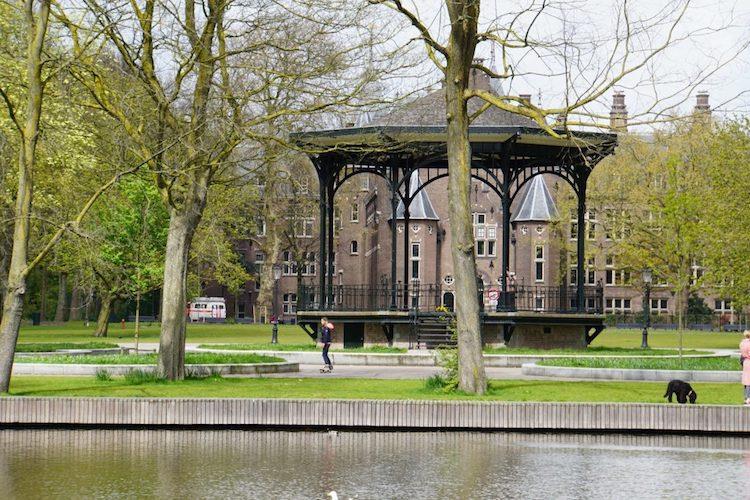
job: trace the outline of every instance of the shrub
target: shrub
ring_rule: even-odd
[[[127,385],[137,385],[149,383],[158,383],[167,381],[164,377],[159,377],[155,371],[150,371],[138,369],[133,369],[125,373],[124,378]]]
[[[445,388],[446,382],[444,378],[439,374],[435,374],[428,378],[425,382],[425,389],[432,391],[441,390]]]
[[[112,380],[112,376],[110,372],[108,370],[99,368],[101,369],[96,369],[95,376],[96,380],[100,382],[105,382],[110,381]]]

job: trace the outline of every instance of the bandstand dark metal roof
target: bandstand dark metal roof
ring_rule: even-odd
[[[390,113],[374,119],[366,126],[295,133],[291,138],[306,151],[316,168],[320,182],[320,262],[326,262],[327,276],[321,276],[319,308],[326,310],[333,305],[333,246],[334,200],[337,190],[352,176],[363,173],[378,175],[387,181],[391,195],[391,217],[398,214],[398,205],[409,207],[429,183],[448,176],[447,135],[444,94],[442,88]],[[534,178],[543,174],[554,174],[566,181],[578,196],[578,225],[583,228],[587,180],[591,171],[600,160],[612,153],[617,142],[617,134],[592,132],[576,132],[572,134],[562,129],[555,129],[556,137],[527,118],[492,107],[476,117],[468,129],[472,157],[471,176],[488,185],[500,197],[503,222],[501,254],[501,297],[507,292],[511,208],[514,198]],[[391,307],[397,309],[396,224],[391,227],[391,262],[390,285],[393,289]],[[584,241],[582,237],[578,242],[577,260],[578,276],[583,276],[584,260]],[[576,308],[581,312],[584,307],[584,285],[582,279],[578,286]],[[483,102],[475,98],[469,101],[469,114],[479,109]],[[420,186],[411,185],[416,171]],[[403,233],[405,249],[408,243],[408,230]],[[403,282],[408,282],[406,261]]]

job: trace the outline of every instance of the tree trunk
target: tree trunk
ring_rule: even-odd
[[[42,268],[41,271],[40,299],[40,321],[45,322],[47,319],[47,306],[48,284],[48,274],[46,269]]]
[[[205,202],[206,192],[204,191],[199,199],[195,199],[190,204],[190,209],[185,211],[172,208],[166,247],[163,290],[162,297],[162,311],[158,369],[159,376],[172,380],[184,380],[184,363],[186,326],[187,282],[189,252],[194,232],[200,220]]]
[[[108,337],[108,328],[113,298],[109,295],[103,295],[101,298],[101,305],[98,316],[96,328],[93,336],[98,337]]]
[[[28,243],[32,205],[33,175],[36,157],[35,153],[39,135],[39,126],[42,109],[43,89],[41,76],[42,64],[42,51],[48,23],[50,8],[50,0],[41,0],[39,12],[35,14],[33,1],[29,0],[24,4],[27,35],[27,45],[26,68],[28,83],[26,116],[23,124],[22,143],[19,149],[18,182],[16,199],[13,244],[3,306],[3,315],[0,321],[0,392],[4,393],[8,392],[14,355],[19,332],[28,272]]]
[[[446,79],[447,147],[449,171],[449,211],[451,223],[451,252],[453,260],[456,293],[455,302],[459,365],[459,390],[479,395],[486,393],[487,383],[482,354],[481,330],[473,231],[470,198],[470,185],[471,151],[468,132],[469,122],[465,95],[468,87],[469,74],[475,49],[477,20],[479,11],[479,1],[448,3],[451,26],[445,75]]]
[[[67,298],[67,273],[61,272],[59,275],[59,281],[58,298],[56,307],[56,311],[54,321],[57,322],[65,322],[65,314]]]
[[[69,317],[69,321],[77,321],[81,319],[81,290],[79,280],[77,277],[74,281],[71,292],[71,299]]]

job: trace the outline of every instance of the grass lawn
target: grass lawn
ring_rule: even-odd
[[[106,365],[127,364],[155,365],[157,361],[157,354],[127,355],[87,355],[83,356],[55,354],[56,355],[38,356],[31,355],[16,358],[14,363],[34,363],[67,364]],[[250,353],[234,354],[202,353],[185,353],[185,364],[247,364],[283,362],[283,359],[276,357]]]
[[[92,336],[96,324],[91,323],[89,327],[85,327],[83,322],[77,321],[60,325],[22,326],[18,343],[45,342],[89,342],[93,340],[102,340],[112,342],[134,342],[134,323],[126,323],[126,328],[122,330],[120,324],[110,323],[108,338],[99,339]],[[187,343],[266,343],[271,340],[271,325],[255,324],[204,324],[196,323],[187,325]],[[279,325],[279,342],[285,344],[314,344],[311,339],[298,325]],[[159,341],[159,324],[141,324],[140,341],[154,343]]]
[[[133,323],[127,323],[124,330],[117,324],[111,324],[109,337],[105,339],[93,339],[94,323],[87,327],[81,322],[72,322],[61,325],[43,325],[35,327],[27,324],[21,328],[19,343],[44,342],[89,342],[95,340],[104,340],[112,342],[133,342]],[[259,324],[197,324],[187,324],[187,343],[248,344],[267,344],[271,339],[271,326]],[[710,349],[714,348],[737,349],[742,336],[739,332],[707,332],[685,330],[683,348],[688,349]],[[592,347],[638,349],[641,343],[641,330],[608,328],[593,342]],[[279,344],[313,345],[311,338],[297,325],[279,325]],[[678,332],[674,330],[649,330],[649,346],[657,348],[669,348],[676,349],[678,345]],[[143,324],[141,331],[141,342],[158,342],[159,324]]]
[[[16,352],[52,352],[58,350],[83,349],[113,349],[118,348],[117,344],[110,342],[80,342],[76,343],[66,342],[38,343],[19,343],[17,346]]]
[[[320,347],[315,344],[284,344],[259,343],[255,344],[202,344],[198,346],[199,348],[212,349],[250,351],[320,351]],[[404,348],[381,346],[367,346],[369,347],[338,349],[331,349],[331,352],[366,353],[406,353],[408,349]]]
[[[590,346],[586,350],[568,349],[555,349],[545,350],[525,348],[485,348],[484,353],[489,354],[524,355],[565,355],[588,356],[653,356],[678,355],[680,351],[669,349],[650,349],[615,347],[598,347]],[[683,354],[711,354],[711,351],[684,350]]]
[[[593,368],[649,369],[678,370],[704,370],[737,371],[741,369],[737,357],[729,357],[725,358],[686,358],[682,360],[678,358],[644,359],[575,358],[548,360],[543,361],[537,364],[548,366],[578,367]]]
[[[282,378],[221,378],[213,377],[175,382],[165,382],[130,384],[118,377],[110,381],[98,381],[92,377],[55,377],[17,376],[11,380],[11,394],[26,396],[152,397],[275,398],[336,399],[492,400],[497,401],[622,402],[662,403],[666,384],[659,382],[605,382],[593,381],[579,382],[524,380],[492,380],[488,394],[480,398],[459,394],[447,394],[441,391],[426,389],[422,380],[331,379],[320,378],[306,379]],[[699,395],[699,402],[707,404],[742,404],[742,389],[739,384],[693,383],[693,387]]]
[[[739,344],[743,337],[741,332],[712,332],[683,330],[683,349],[703,349],[710,348],[733,349],[738,350]],[[641,330],[607,328],[592,342],[592,347],[607,347],[638,348],[641,344]],[[679,348],[679,334],[677,330],[659,330],[649,329],[648,341],[649,347],[660,348]]]

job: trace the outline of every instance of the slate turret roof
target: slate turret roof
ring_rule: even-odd
[[[537,175],[530,181],[516,215],[511,222],[547,222],[558,216],[558,214],[556,206],[542,175]]]
[[[433,206],[427,193],[426,189],[421,189],[413,199],[409,207],[410,220],[440,220]],[[409,186],[409,192],[410,198],[422,185],[419,177],[419,173],[416,169],[411,175]],[[396,212],[396,216],[397,220],[404,220],[404,204],[400,200]]]

